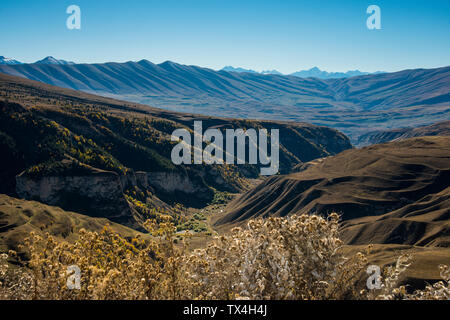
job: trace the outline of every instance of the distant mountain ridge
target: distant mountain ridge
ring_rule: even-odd
[[[36,61],[35,64],[45,64],[62,65],[70,65],[75,64],[74,62],[58,59],[55,58],[51,56],[47,56],[47,57],[41,60]]]
[[[386,72],[378,71],[372,73],[368,72],[362,72],[358,70],[349,71],[345,72],[329,72],[320,70],[318,67],[314,67],[308,70],[303,70],[292,73],[287,75],[289,75],[304,78],[334,79],[365,75],[385,73]],[[235,72],[244,72],[253,73],[268,74],[285,75],[280,72],[276,70],[270,70],[259,72],[249,69],[240,68],[240,67],[235,68],[231,66],[227,66],[223,68],[222,67],[221,71]]]
[[[374,73],[368,72],[362,72],[358,70],[352,70],[344,72],[329,72],[320,70],[317,66],[307,70],[298,71],[291,74],[290,75],[304,78],[308,78],[313,77],[323,79],[330,79],[347,78],[357,76],[373,74],[376,74],[385,73],[381,71],[372,72]]]
[[[44,58],[33,63],[31,64],[44,64],[63,65],[67,65],[76,64],[73,62],[60,59],[57,59],[51,56],[48,56]],[[24,63],[19,61],[11,58],[7,58],[3,56],[0,56],[0,65],[13,65],[26,64]]]
[[[0,56],[0,65],[9,65],[22,64],[22,63],[14,59],[5,57],[4,56]]]
[[[157,65],[145,59],[137,62],[89,64],[34,64],[0,65],[0,72],[63,87],[149,105],[168,110],[224,117],[306,122],[335,128],[350,136],[354,144],[360,136],[370,131],[425,125],[450,119],[450,67],[405,70],[400,72],[358,76],[348,78],[332,79],[304,78],[271,74],[263,75],[258,73],[218,71],[206,68],[179,64],[169,61]]]
[[[236,68],[231,66],[226,66],[220,70],[219,71],[235,72],[239,72],[239,73],[243,72],[252,73],[257,73],[259,72],[250,69],[246,69],[239,67]]]

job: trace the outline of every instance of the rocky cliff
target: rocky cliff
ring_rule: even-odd
[[[209,199],[213,191],[205,185],[199,176],[192,175],[190,178],[187,173],[173,172],[129,172],[123,176],[113,172],[91,168],[91,172],[80,175],[70,175],[64,174],[44,176],[33,176],[24,171],[16,177],[16,193],[23,199],[39,201],[46,204],[58,206],[64,209],[79,212],[94,217],[103,217],[130,227],[137,228],[141,219],[126,200],[124,193],[128,190],[150,191],[170,203],[170,197],[176,195],[180,199],[191,197]]]
[[[29,200],[36,200],[49,205],[55,205],[67,210],[79,212],[94,217],[106,217],[112,221],[117,222],[132,227],[138,227],[133,217],[133,212],[125,198],[123,192],[123,186],[118,174],[106,171],[96,171],[88,175],[78,176],[53,176],[31,177],[23,172],[16,177],[16,191],[19,197]]]

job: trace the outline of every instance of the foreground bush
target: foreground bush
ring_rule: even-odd
[[[328,220],[315,216],[304,215],[287,218],[272,218],[250,221],[246,229],[234,228],[230,235],[222,236],[215,240],[205,249],[195,251],[189,258],[188,268],[190,274],[194,275],[198,288],[194,296],[209,299],[230,299],[239,298],[262,299],[317,299],[342,298],[355,295],[353,283],[357,277],[356,276],[367,263],[365,256],[361,252],[347,260],[340,251],[342,243],[338,236],[338,215],[332,214]]]
[[[381,288],[373,292],[366,292],[357,281],[367,265],[366,255],[362,252],[347,258],[341,251],[342,243],[338,236],[338,215],[333,214],[327,219],[316,216],[303,215],[286,218],[273,218],[250,221],[246,228],[235,228],[227,235],[216,238],[205,248],[189,252],[185,246],[175,245],[173,237],[176,230],[171,222],[158,223],[147,221],[145,226],[153,236],[151,241],[138,238],[126,240],[106,227],[101,233],[81,231],[79,239],[75,243],[57,242],[48,234],[43,237],[33,234],[26,241],[29,258],[25,268],[11,268],[6,262],[7,255],[3,255],[0,264],[0,299],[368,299],[449,299],[449,268],[441,267],[444,281],[408,295],[404,287],[397,287],[398,276],[407,266],[405,258],[401,256],[395,268],[388,269]],[[71,275],[67,267],[76,265],[81,272],[80,288],[69,289]]]

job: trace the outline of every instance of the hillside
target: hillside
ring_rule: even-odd
[[[69,65],[37,64],[0,65],[0,72],[39,81],[58,86],[146,104],[170,110],[234,118],[241,118],[300,121],[333,127],[349,135],[355,143],[359,136],[370,131],[424,125],[450,118],[450,67],[408,70],[392,73],[375,74],[339,79],[331,79],[303,78],[270,74],[242,73],[212,70],[195,66],[187,66],[168,61],[160,64],[153,64],[145,59],[138,62]]]
[[[443,247],[449,247],[450,243],[450,186],[442,191],[437,193],[425,196],[419,200],[383,215],[379,216],[369,216],[345,221],[342,225],[343,240],[349,244],[365,244],[369,243],[388,244],[402,244],[420,246]]]
[[[116,223],[104,218],[93,218],[73,212],[67,212],[58,207],[48,206],[36,201],[30,201],[13,198],[5,195],[0,194],[0,252],[6,252],[9,250],[22,251],[19,247],[30,234],[32,232],[39,235],[43,235],[47,232],[58,240],[74,241],[78,239],[80,229],[84,229],[90,231],[100,231],[107,225],[116,232],[127,238],[130,238],[139,235],[146,237],[144,234]]]
[[[431,125],[425,126],[402,128],[390,130],[382,131],[378,131],[370,132],[359,137],[357,145],[363,146],[373,144],[383,143],[388,142],[393,140],[397,140],[415,137],[426,136],[433,136],[437,135],[446,136],[450,135],[450,121],[443,121]]]
[[[211,202],[217,192],[238,192],[246,188],[246,178],[258,176],[259,172],[257,165],[214,165],[176,166],[171,162],[170,153],[175,143],[170,140],[171,134],[176,128],[187,128],[192,131],[194,120],[202,120],[204,128],[276,128],[280,130],[280,172],[289,172],[294,164],[338,153],[351,147],[347,137],[333,129],[303,123],[258,121],[218,118],[189,114],[176,113],[60,88],[12,76],[0,75],[0,148],[2,152],[0,176],[3,182],[0,192],[42,202],[96,217],[108,217],[113,221],[133,227],[160,211],[174,213],[170,208],[179,203],[188,206],[201,207]]]
[[[347,244],[367,244],[371,243],[431,246],[448,246],[450,239],[449,219],[450,215],[449,197],[450,165],[450,137],[437,137],[416,138],[345,151],[335,156],[313,161],[298,168],[299,172],[288,175],[269,178],[255,188],[247,192],[229,204],[223,217],[216,222],[217,225],[236,224],[251,218],[273,216],[286,216],[291,214],[308,213],[326,214],[332,212],[342,213],[343,236]]]

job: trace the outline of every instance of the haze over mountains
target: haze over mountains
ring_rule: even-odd
[[[301,70],[287,75],[295,76],[303,78],[310,78],[310,77],[322,79],[346,78],[354,76],[358,76],[363,75],[385,73],[381,71],[373,72],[374,73],[366,72],[362,72],[358,70],[349,71],[345,72],[329,72],[320,70],[318,67],[314,67],[307,70]],[[235,68],[231,66],[227,66],[223,68],[220,71],[239,72],[257,73],[264,74],[272,74],[283,75],[282,73],[276,70],[268,70],[259,72],[249,69],[240,68],[240,67]]]
[[[136,62],[91,64],[34,64],[0,65],[0,72],[27,78],[58,86],[145,104],[170,110],[227,117],[298,121],[333,127],[349,135],[353,143],[358,143],[358,137],[370,131],[426,125],[440,121],[450,119],[450,67],[431,69],[418,69],[337,79],[302,78],[293,76],[239,72],[216,71],[200,67],[183,65],[168,61],[160,64],[154,64],[146,60]]]

